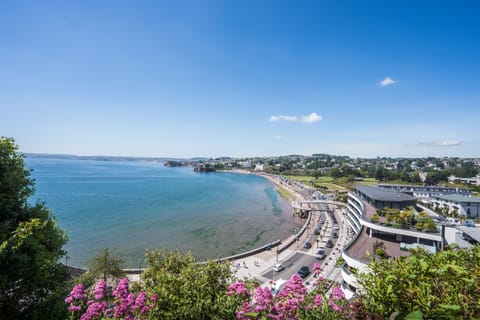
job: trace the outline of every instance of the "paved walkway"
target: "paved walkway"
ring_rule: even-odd
[[[265,251],[242,259],[235,260],[232,265],[232,270],[239,279],[253,279],[261,282],[263,286],[270,286],[273,279],[269,279],[261,276],[271,269],[277,261],[285,261],[301,250],[300,246],[307,241],[307,239],[313,232],[317,216],[314,216],[309,226],[298,242],[278,255],[278,260],[277,259],[276,247],[269,251]],[[336,261],[341,255],[343,247],[350,241],[347,230],[348,225],[343,214],[343,208],[337,208],[335,214],[339,227],[339,236],[335,245],[331,252],[322,262],[322,276],[337,283],[342,282],[341,268],[336,266]],[[319,246],[324,246],[329,234],[333,231],[333,222],[327,213],[327,221],[322,228],[325,228],[318,237],[321,238],[323,234],[324,236]],[[305,279],[304,283],[310,283],[306,286],[309,290],[313,289],[312,285],[314,281],[313,274]],[[310,254],[314,255],[317,250],[314,242],[312,248],[308,253],[302,252],[304,254]]]

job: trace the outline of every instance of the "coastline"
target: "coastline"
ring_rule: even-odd
[[[254,172],[242,169],[232,169],[230,170],[218,170],[214,172],[223,173],[230,173],[245,174],[254,175],[266,178],[274,184],[277,192],[284,200],[289,201],[300,201],[304,200],[303,196],[298,193],[297,191],[293,190],[289,187],[284,185],[276,176],[269,174],[261,172]],[[290,193],[291,197],[286,197],[282,194],[281,189],[287,190]],[[291,203],[289,203],[292,210]]]
[[[241,174],[256,175],[268,180],[260,179],[236,178],[232,175],[224,178],[219,178],[210,177],[215,181],[258,181],[261,186],[256,189],[246,186],[250,189],[250,193],[254,192],[262,197],[264,192],[268,195],[264,202],[252,202],[247,198],[238,198],[235,193],[231,193],[229,189],[221,189],[223,193],[227,192],[242,201],[243,211],[237,211],[235,218],[230,218],[222,213],[220,218],[212,222],[226,226],[218,230],[213,226],[205,226],[201,225],[193,231],[185,227],[180,228],[182,232],[188,236],[186,242],[196,237],[201,233],[202,239],[209,237],[208,242],[197,255],[194,245],[190,246],[174,241],[174,238],[167,238],[175,245],[183,245],[186,251],[191,250],[199,257],[198,261],[203,261],[207,259],[214,259],[248,251],[279,239],[283,240],[302,224],[301,220],[294,218],[291,200],[280,196],[278,189],[281,185],[282,177],[272,177],[262,173],[243,170],[229,170],[225,172]],[[83,256],[90,257],[97,251],[96,247],[90,246],[72,232],[73,236],[70,238],[68,250],[73,257],[68,257],[68,265],[80,267],[86,266]],[[126,247],[116,245],[122,255],[128,261],[124,267],[129,268],[140,265],[139,261],[143,258],[145,249],[142,248],[138,255],[134,249],[143,245],[143,241],[127,243]],[[150,227],[154,224],[146,226],[142,225],[142,220],[130,214],[128,227],[124,228],[134,238],[140,233],[151,234],[160,233],[159,229]],[[108,221],[109,231],[109,237],[100,239],[104,244],[110,240],[116,228],[123,228],[120,220],[112,224],[111,219],[108,215],[104,214],[94,217],[100,221]],[[110,195],[111,186],[117,182],[107,178],[108,183],[101,183],[106,195]],[[169,247],[170,243],[157,242],[144,248]],[[232,237],[232,233],[236,232],[239,227],[246,227],[248,232],[239,232],[238,236]],[[80,225],[77,220],[69,219],[67,223]],[[128,164],[124,169],[129,172],[135,168]],[[70,212],[53,206],[57,212]],[[145,186],[145,181],[135,181],[138,185]],[[98,169],[104,172],[104,162],[102,162]],[[88,166],[90,171],[90,165],[80,161],[81,167]],[[72,162],[72,166],[77,170],[77,161]],[[196,216],[194,221],[202,220],[200,216]],[[164,225],[163,229],[176,230]],[[243,215],[248,216],[246,220],[242,220]],[[41,189],[45,195],[49,194],[45,190]],[[251,208],[254,214],[248,214]],[[147,185],[154,186],[149,184],[151,180],[147,180]],[[139,165],[141,170],[143,170],[143,165]],[[36,172],[46,172],[40,169]],[[46,165],[51,166],[50,161]],[[115,171],[119,167],[115,165]],[[44,180],[48,183],[52,180]],[[257,207],[262,209],[256,211]],[[154,187],[149,190],[156,190]],[[66,167],[69,171],[71,167]],[[80,198],[85,195],[82,193]]]

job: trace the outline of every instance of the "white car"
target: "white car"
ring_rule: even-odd
[[[338,224],[335,224],[333,228],[335,230],[339,230],[339,228]]]
[[[273,270],[277,272],[279,272],[283,270],[284,270],[284,266],[282,264],[278,263],[274,265]]]

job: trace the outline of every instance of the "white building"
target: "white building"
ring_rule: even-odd
[[[443,208],[447,206],[451,214],[455,209],[460,215],[472,218],[476,217],[480,217],[480,198],[467,197],[458,195],[440,195],[436,196],[434,195],[430,201],[438,207]]]

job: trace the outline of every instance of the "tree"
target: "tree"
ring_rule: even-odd
[[[91,286],[97,279],[102,278],[106,283],[108,279],[109,280],[117,280],[121,278],[125,275],[125,272],[121,269],[121,265],[125,262],[123,259],[111,254],[108,248],[103,250],[100,254],[90,260],[88,264],[90,269],[84,274],[78,278],[77,282],[82,283],[87,287]]]
[[[65,253],[62,249],[67,240],[65,233],[59,228],[55,219],[49,209],[41,202],[32,205],[28,203],[28,199],[34,192],[34,181],[30,176],[30,172],[25,167],[24,156],[20,153],[13,139],[2,137],[0,141],[0,286],[0,313],[4,319],[16,319],[25,318],[36,319],[43,318],[47,319],[59,317],[52,314],[56,311],[54,300],[63,295],[68,274],[66,268],[58,262]]]
[[[229,280],[233,280],[229,263],[209,261],[197,264],[194,257],[189,253],[183,254],[177,251],[155,250],[147,253],[148,267],[142,275],[142,286],[148,294],[158,294],[157,308],[154,313],[155,319],[229,319],[234,317],[235,306],[226,294],[226,290]]]
[[[360,275],[360,283],[364,289],[365,295],[362,299],[369,312],[378,314],[387,318],[394,312],[398,313],[398,319],[402,319],[411,312],[415,311],[429,319],[471,319],[480,317],[480,306],[478,299],[480,288],[480,245],[468,249],[454,250],[448,247],[443,251],[433,254],[421,249],[412,251],[411,256],[392,259],[372,261],[369,266],[370,272]]]

